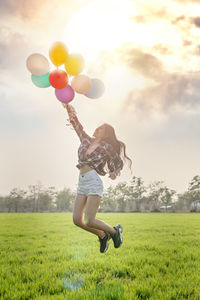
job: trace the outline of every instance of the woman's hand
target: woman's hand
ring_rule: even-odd
[[[65,103],[62,102],[63,107],[67,109],[67,108],[69,104]]]
[[[69,109],[72,110],[70,109],[71,107],[72,106],[67,103],[62,103],[63,107],[67,109],[68,111]]]
[[[64,108],[66,108],[68,112],[70,112],[76,114],[76,112],[73,106],[67,103],[62,103]]]

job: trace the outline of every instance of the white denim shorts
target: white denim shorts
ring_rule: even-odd
[[[102,196],[103,192],[103,183],[100,177],[96,171],[94,169],[82,174],[79,174],[78,186],[77,190],[77,194],[83,194],[87,196],[90,195],[97,195]]]

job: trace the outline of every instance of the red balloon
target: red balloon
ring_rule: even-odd
[[[68,85],[68,77],[66,72],[62,70],[55,70],[51,72],[49,76],[49,81],[51,85],[52,86],[57,89],[62,89]]]

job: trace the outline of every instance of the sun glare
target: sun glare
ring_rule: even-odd
[[[154,85],[153,80],[148,80],[138,74],[132,74],[128,67],[124,65],[116,59],[118,52],[114,50],[125,47],[127,42],[136,48],[140,48],[145,52],[157,45],[163,45],[170,50],[170,46],[173,45],[174,53],[170,53],[163,55],[160,52],[156,53],[157,57],[162,61],[167,71],[172,71],[183,68],[182,59],[179,54],[182,44],[182,39],[179,31],[174,28],[168,20],[159,20],[159,24],[153,21],[147,24],[134,22],[134,17],[140,13],[139,9],[134,1],[126,0],[94,0],[75,13],[71,18],[63,34],[63,41],[68,47],[70,53],[80,53],[84,58],[85,66],[89,73],[88,74],[90,77],[90,72],[98,77],[103,80],[106,87],[106,91],[104,95],[105,100],[109,98],[109,103],[115,101],[116,108],[129,91],[134,89],[144,89],[145,87]],[[101,57],[102,53],[105,54],[105,59]],[[108,64],[105,60],[108,59]]]
[[[132,34],[133,24],[129,18],[134,14],[134,8],[130,1],[126,0],[121,1],[115,0],[112,1],[102,0],[100,1],[94,1],[75,13],[66,27],[63,38],[63,41],[68,45],[70,52],[77,52],[83,55],[86,62],[89,62],[95,59],[101,51],[114,49],[125,41],[130,40]]]

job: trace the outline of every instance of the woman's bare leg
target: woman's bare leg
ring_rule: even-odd
[[[86,206],[87,197],[86,195],[78,194],[77,195],[74,203],[73,212],[73,220],[74,224],[80,227],[85,230],[90,232],[100,237],[103,237],[105,234],[105,232],[101,230],[89,227],[88,225],[83,222],[83,216],[84,210]]]
[[[87,198],[86,206],[85,211],[85,219],[86,223],[90,228],[94,228],[97,230],[101,230],[105,232],[109,232],[111,235],[115,234],[116,230],[111,226],[103,221],[95,218],[100,204],[101,198],[100,196],[96,195],[89,195]]]

